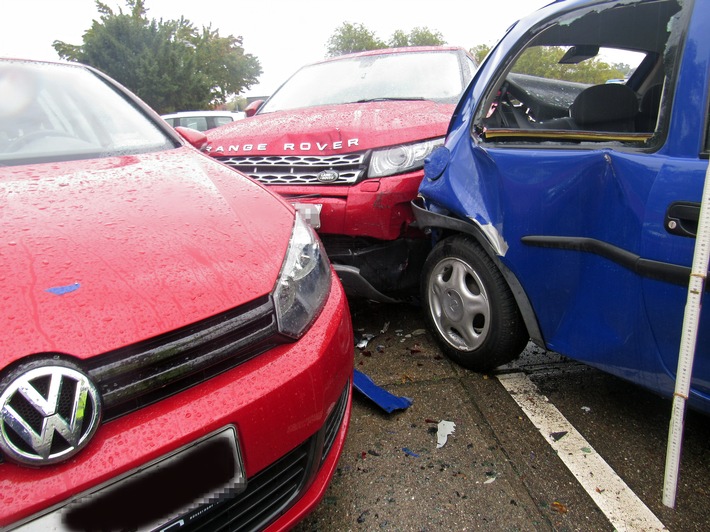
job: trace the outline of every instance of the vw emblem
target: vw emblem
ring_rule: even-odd
[[[318,181],[325,183],[328,183],[337,181],[339,177],[339,173],[334,170],[330,169],[328,170],[324,170],[318,173],[317,176]]]
[[[17,462],[36,466],[52,464],[68,459],[85,447],[98,428],[101,416],[101,398],[97,388],[84,373],[67,365],[58,365],[56,361],[47,361],[45,365],[32,364],[29,368],[25,366],[3,381],[0,391],[0,449],[7,458]]]

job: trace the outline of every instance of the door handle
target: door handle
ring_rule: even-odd
[[[697,233],[698,223],[700,211],[700,203],[694,202],[679,201],[671,204],[667,209],[665,217],[665,229],[671,234],[675,235],[695,238]]]

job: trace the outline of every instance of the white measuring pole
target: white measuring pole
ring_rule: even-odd
[[[684,317],[672,410],[667,447],[663,493],[663,504],[674,509],[677,488],[684,424],[685,404],[690,392],[692,369],[695,352],[703,292],[708,269],[708,261],[710,257],[710,165],[708,165],[699,215],[699,221]]]

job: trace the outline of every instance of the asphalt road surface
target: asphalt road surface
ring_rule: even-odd
[[[661,503],[671,402],[597,370],[530,345],[518,362],[486,375],[462,369],[444,357],[425,328],[420,309],[406,305],[387,305],[350,301],[356,335],[355,367],[390,393],[413,400],[408,408],[388,413],[356,391],[348,439],[336,473],[320,506],[296,529],[300,532],[354,530],[427,531],[450,530],[555,531],[655,530],[710,531],[710,424],[705,416],[689,411],[686,417],[683,450],[675,508],[668,508]],[[547,421],[559,422],[558,416],[570,425],[556,428]],[[447,437],[446,423],[439,429],[442,420],[456,425]],[[440,433],[444,443],[437,448]]]

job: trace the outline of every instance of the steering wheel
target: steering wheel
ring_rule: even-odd
[[[488,118],[492,118],[496,114],[502,128],[507,129],[511,127],[503,107],[504,102],[507,102],[509,98],[508,93],[509,82],[505,81],[500,87],[496,96],[491,105],[491,109],[489,112]]]
[[[71,139],[75,139],[75,137],[64,132],[56,130],[37,130],[12,140],[7,146],[6,151],[12,152],[20,150],[21,148],[38,140],[49,137],[62,137]]]

